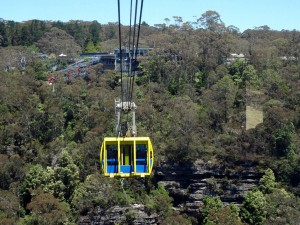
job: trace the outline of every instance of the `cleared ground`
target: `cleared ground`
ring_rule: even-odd
[[[263,122],[263,114],[262,110],[254,108],[255,107],[250,106],[246,106],[246,130],[253,128],[254,128],[259,124]]]

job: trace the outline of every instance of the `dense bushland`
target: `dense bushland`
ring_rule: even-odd
[[[203,200],[204,206],[202,214],[203,224],[296,224],[299,217],[299,202],[300,186],[299,182],[300,144],[299,132],[300,126],[300,92],[299,88],[300,70],[299,56],[300,52],[300,31],[274,31],[265,26],[241,33],[233,26],[225,26],[216,12],[210,11],[203,14],[194,24],[181,21],[177,16],[174,25],[159,24],[152,28],[143,22],[140,46],[154,48],[149,55],[140,59],[140,73],[136,80],[134,97],[137,107],[138,134],[150,136],[154,144],[157,166],[161,160],[180,163],[191,162],[198,158],[237,170],[241,164],[248,163],[256,167],[258,172],[266,171],[258,188],[248,193],[241,207],[223,206],[218,197],[208,197]],[[86,80],[79,78],[68,83],[64,82],[63,75],[56,72],[55,86],[50,86],[47,81],[51,68],[55,65],[63,67],[81,52],[113,51],[117,42],[116,24],[101,25],[97,22],[71,21],[67,23],[38,21],[34,20],[22,23],[7,21],[0,22],[0,132],[0,221],[4,224],[64,224],[76,223],[78,218],[97,207],[108,208],[114,205],[129,205],[133,203],[143,203],[151,213],[158,213],[163,224],[179,221],[186,224],[195,223],[195,219],[180,215],[172,210],[172,200],[162,186],[156,186],[155,179],[150,178],[146,181],[135,179],[124,182],[104,178],[99,171],[99,147],[103,137],[114,135],[114,100],[120,93],[119,73],[115,71],[102,71],[99,65],[91,68]],[[264,122],[253,129],[245,130],[247,95],[250,91],[265,96],[257,101],[264,114]],[[246,57],[229,63],[230,53],[243,53]],[[36,58],[36,52],[54,54],[52,58]],[[70,56],[65,59],[56,58],[63,51]]]

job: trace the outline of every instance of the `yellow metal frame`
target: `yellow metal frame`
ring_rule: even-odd
[[[102,170],[104,174],[104,176],[111,177],[141,177],[150,176],[151,173],[153,168],[154,160],[154,156],[153,147],[151,141],[149,137],[106,137],[104,139],[100,149],[100,161],[102,166]],[[124,145],[124,144],[128,144],[133,145],[133,171],[129,173],[127,173],[121,172],[121,144]],[[107,150],[106,148],[107,144],[111,144],[119,146],[118,147],[118,169],[116,173],[107,173]],[[148,146],[147,151],[147,165],[148,171],[145,173],[141,173],[137,172],[136,157],[136,145],[139,144],[145,144]]]

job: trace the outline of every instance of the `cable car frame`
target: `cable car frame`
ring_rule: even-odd
[[[153,168],[154,156],[152,144],[149,137],[106,137],[103,141],[100,152],[100,161],[102,165],[103,174],[107,177],[143,177],[150,176]]]

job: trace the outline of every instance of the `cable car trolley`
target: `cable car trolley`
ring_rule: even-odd
[[[129,58],[125,59],[130,61],[128,70],[123,71],[123,61],[122,54],[119,54],[121,81],[121,99],[115,100],[116,128],[116,137],[104,137],[100,150],[100,162],[104,176],[111,177],[143,177],[150,176],[153,168],[154,160],[154,153],[151,141],[149,137],[137,137],[137,130],[135,120],[135,113],[137,106],[132,100],[135,72],[131,62],[136,62],[136,53],[135,48],[138,49],[138,42],[140,30],[142,8],[143,6],[143,0],[142,0],[140,6],[139,25],[134,21],[134,26],[131,26],[131,15],[130,18],[130,22],[129,41],[128,45],[129,51]],[[118,0],[119,33],[119,45],[120,53],[122,48],[121,33],[120,10],[120,0]],[[138,0],[136,0],[135,10],[137,8]],[[135,11],[135,20],[137,16],[137,9]],[[125,72],[128,76],[123,76]],[[132,46],[134,50],[130,50]],[[135,37],[137,32],[137,38]]]

